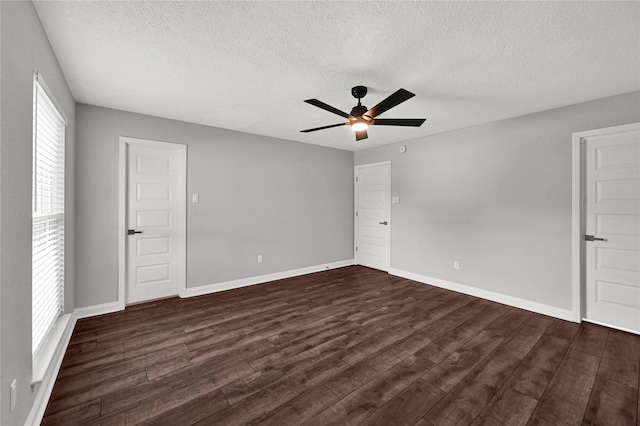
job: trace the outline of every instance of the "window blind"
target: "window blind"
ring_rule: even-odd
[[[34,124],[33,147],[33,170],[32,174],[33,190],[32,235],[32,354],[34,358],[45,341],[49,332],[63,309],[64,287],[64,240],[65,164],[65,121],[36,79],[34,83]]]

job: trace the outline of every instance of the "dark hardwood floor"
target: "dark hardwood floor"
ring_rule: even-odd
[[[174,298],[127,307],[125,311],[78,321],[45,414],[43,424],[75,425],[230,425],[253,424],[276,425],[486,425],[637,425],[639,409],[640,336],[585,323],[579,325],[403,279],[362,267],[354,266],[188,299]]]

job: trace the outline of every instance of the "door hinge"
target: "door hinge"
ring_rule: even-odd
[[[358,250],[358,246],[355,247],[356,253]]]
[[[359,178],[357,177],[356,177],[355,180],[357,183]]]
[[[358,212],[356,210],[355,214],[356,218],[358,216]]]

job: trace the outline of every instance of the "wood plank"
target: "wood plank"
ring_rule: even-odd
[[[464,299],[461,299],[467,303],[452,306],[448,304],[444,307],[439,306],[425,316],[424,322],[413,327],[419,329],[423,335],[433,340],[441,336],[446,334],[468,320],[475,317],[482,312],[489,309],[489,303],[483,300],[477,300],[468,302]],[[465,309],[460,309],[463,305]]]
[[[129,425],[134,425],[151,419],[180,406],[191,402],[207,394],[211,394],[211,400],[216,400],[215,405],[220,404],[224,397],[215,382],[209,378],[204,378],[193,383],[193,386],[172,389],[171,391],[159,395],[154,398],[150,398],[146,399],[124,411],[100,417],[100,418],[86,424],[89,425],[114,426]]]
[[[429,334],[434,337],[439,336],[433,340],[439,350],[435,352],[432,361],[439,362],[457,350],[488,327],[495,331],[495,322],[501,319],[504,312],[506,311],[504,307],[490,306],[475,315],[448,332],[444,333]],[[495,334],[492,330],[491,335],[500,337],[500,333]],[[506,326],[510,328],[511,324]]]
[[[231,350],[220,353],[211,350],[211,348],[206,348],[195,351],[191,351],[188,355],[184,355],[151,365],[146,367],[147,375],[150,381],[162,377],[162,376],[205,363],[213,365],[218,369],[228,366],[242,360],[244,361],[262,356],[268,353],[272,353],[276,350],[267,338],[256,342],[243,345],[234,346]]]
[[[331,357],[343,347],[348,339],[344,334],[337,338],[310,349],[294,357],[289,358],[286,362],[274,367],[258,371],[241,379],[223,387],[223,391],[228,401],[233,405],[253,394],[268,387],[274,383],[305,369],[307,367],[323,360]]]
[[[495,395],[512,372],[518,365],[521,360],[510,351],[504,349],[494,351],[486,360],[479,365],[445,396],[424,416],[425,420],[435,424],[471,424],[474,420]]]
[[[185,355],[189,352],[185,344],[181,344],[166,347],[162,350],[147,354],[126,359],[116,362],[103,364],[88,370],[81,369],[78,372],[78,366],[71,367],[72,373],[62,375],[56,382],[60,394],[80,390],[86,387],[92,387],[101,382],[114,376],[118,376],[143,370],[157,362],[161,362],[179,355]]]
[[[637,402],[637,389],[607,379],[599,375],[595,380],[588,405],[586,411],[583,424],[588,425],[597,425],[608,424],[620,426],[632,426],[637,424],[638,420],[638,411],[635,406]]]
[[[184,327],[185,334],[205,328],[210,328],[216,326],[220,330],[222,329],[218,326],[224,323],[228,323],[239,324],[241,320],[249,318],[266,318],[265,313],[276,313],[282,308],[290,306],[287,302],[282,301],[247,309],[237,309],[239,310],[229,312],[225,311],[215,315],[209,315],[197,321],[191,323]]]
[[[167,341],[172,345],[182,344],[186,342],[186,336],[182,331],[182,326],[152,329],[151,335],[134,338],[130,341],[125,341],[124,338],[114,342],[109,345],[103,345],[99,343],[95,351],[82,352],[66,355],[61,368],[65,371],[64,375],[71,375],[81,370],[89,370],[107,364],[120,361],[125,359],[148,354],[155,352],[168,346]],[[66,373],[66,370],[74,366],[78,367]]]
[[[373,356],[354,365],[324,383],[331,391],[339,397],[344,397],[371,380],[383,372],[391,368],[429,345],[431,341],[418,333],[414,333],[403,340],[379,352]]]
[[[364,385],[380,374],[380,372],[372,365],[370,360],[366,360],[350,367],[326,382],[324,385],[340,398],[344,398],[356,389]],[[396,364],[401,361],[390,352],[386,353]]]
[[[541,314],[535,313],[531,313],[531,317],[526,321],[529,325],[547,330],[548,330],[550,326],[554,323],[555,319]]]
[[[415,354],[381,374],[308,421],[305,425],[353,425],[361,422],[378,408],[408,387],[427,371],[433,367],[433,362],[429,360],[428,356]]]
[[[268,387],[271,396],[277,403],[281,404],[296,397],[319,384],[324,382],[348,368],[350,366],[336,356],[321,361],[321,362],[311,365],[299,372],[273,384]]]
[[[196,423],[201,425],[209,424],[232,425],[245,424],[267,416],[284,404],[302,394],[320,382],[349,366],[337,358],[333,357],[311,366],[300,372],[255,393],[248,392],[248,396],[236,401],[236,405],[220,411]]]
[[[545,420],[535,415],[535,411],[534,413],[527,424],[527,426],[558,426]]]
[[[575,323],[558,319],[556,319],[548,328],[546,331],[546,334],[557,337],[565,339],[572,340],[577,333],[580,328],[580,324]]]
[[[273,410],[279,405],[271,396],[268,389],[264,389],[256,393],[252,394],[243,400],[241,405],[235,406],[231,406],[225,409],[221,410],[194,423],[193,426],[208,426],[212,425],[221,426],[234,426],[248,424],[264,416],[268,413]]]
[[[368,426],[385,426],[393,424],[409,425],[416,424],[422,416],[441,400],[445,393],[439,389],[422,380],[417,380],[413,384],[376,410],[374,414],[366,418],[361,424]]]
[[[573,341],[570,350],[587,353],[598,357],[602,356],[609,333],[609,329],[601,326],[589,323],[583,323]]]
[[[179,405],[172,409],[145,420],[144,426],[159,426],[188,424],[194,423],[204,418],[212,415],[229,406],[223,394],[219,391],[215,391],[196,398],[185,403]]]
[[[96,399],[80,404],[76,405],[68,409],[52,413],[50,409],[46,410],[40,426],[51,426],[55,425],[66,426],[83,425],[100,417],[101,411],[101,399]]]
[[[543,335],[545,330],[540,328],[534,327],[525,323],[519,327],[512,333],[508,336],[499,349],[509,353],[520,360],[526,357],[531,350],[537,343]],[[485,331],[490,332],[490,329]]]
[[[365,359],[383,349],[394,345],[398,342],[403,340],[414,333],[413,329],[407,325],[399,325],[382,331],[376,335],[349,348],[341,357],[342,360],[351,365],[353,365]]]
[[[55,413],[66,410],[99,398],[114,394],[137,384],[147,382],[146,373],[143,371],[132,374],[126,374],[122,376],[115,376],[100,383],[99,386],[87,387],[78,391],[68,392],[62,393],[56,389],[58,384],[55,385],[47,407],[50,413]]]
[[[467,312],[468,308],[480,302],[464,295],[452,295],[444,293],[441,297],[437,297],[431,300],[421,301],[415,306],[424,311],[424,315],[420,316],[414,320],[408,323],[417,330],[421,330],[428,326],[437,322],[440,324],[442,318],[457,311],[463,312]],[[427,309],[425,307],[429,305],[434,305]],[[474,315],[471,311],[468,315]],[[476,302],[472,305],[469,305],[473,302]]]
[[[338,397],[325,387],[321,385],[293,399],[277,409],[270,412],[259,419],[251,423],[252,425],[271,426],[276,426],[301,424],[338,401]]]
[[[315,334],[309,335],[302,338],[290,341],[286,346],[282,346],[274,351],[258,357],[252,358],[248,363],[257,371],[268,367],[275,366],[292,357],[300,354],[314,347],[330,341],[356,329],[357,325],[349,322],[345,322],[341,324],[336,324],[324,330],[320,330]]]
[[[449,392],[475,367],[498,346],[504,341],[504,338],[496,336],[491,333],[483,331],[457,351],[452,354],[421,378],[427,382],[439,388],[445,392]]]
[[[496,426],[500,425],[509,426],[525,426],[539,401],[510,388],[504,386],[494,397],[475,420],[472,424],[474,426],[486,425],[487,426]]]
[[[563,360],[534,412],[534,416],[541,418],[555,424],[569,425],[580,424],[583,419],[600,361],[599,357],[576,351],[569,351]]]
[[[562,360],[570,344],[570,341],[544,334],[523,360],[521,364],[511,376],[505,385],[515,390],[536,400],[541,398]]]
[[[532,317],[532,313],[530,312],[504,306],[506,311],[503,315],[488,326],[486,330],[502,337],[506,337],[519,327],[523,323]]]
[[[337,313],[330,314],[315,321],[309,322],[303,325],[295,327],[285,330],[281,333],[270,336],[268,339],[275,347],[285,346],[298,341],[303,340],[311,336],[328,329],[332,329],[345,323],[353,313],[350,311],[342,311],[343,308],[339,308]]]
[[[220,369],[214,361],[193,366],[187,369],[168,375],[156,380],[142,382],[117,392],[109,393],[103,397],[102,414],[106,415],[122,411],[135,406],[147,400],[169,392],[173,389],[188,386],[200,379],[207,378],[217,386],[212,389],[218,389],[229,383],[233,382],[254,372],[244,360]]]
[[[639,370],[638,357],[640,353],[640,336],[629,333],[616,330],[610,330],[600,366],[597,374],[608,379],[630,387],[638,388],[639,374]]]

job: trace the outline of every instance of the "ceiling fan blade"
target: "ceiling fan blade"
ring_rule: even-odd
[[[350,119],[353,117],[351,115],[316,99],[309,99],[304,101],[305,102],[325,110],[341,116],[348,119]]]
[[[315,131],[320,130],[347,125],[352,124],[349,122],[345,123],[342,123],[325,126],[320,127],[316,128],[308,129],[300,131],[306,133]]]
[[[358,131],[355,132],[356,136],[356,141],[362,140],[368,138],[368,134],[366,129]]]
[[[373,118],[409,99],[416,95],[406,90],[401,88],[389,96],[372,108],[367,111],[364,115]]]
[[[376,119],[373,124],[374,125],[402,126],[420,127],[427,119],[398,119],[390,118],[388,119]]]

